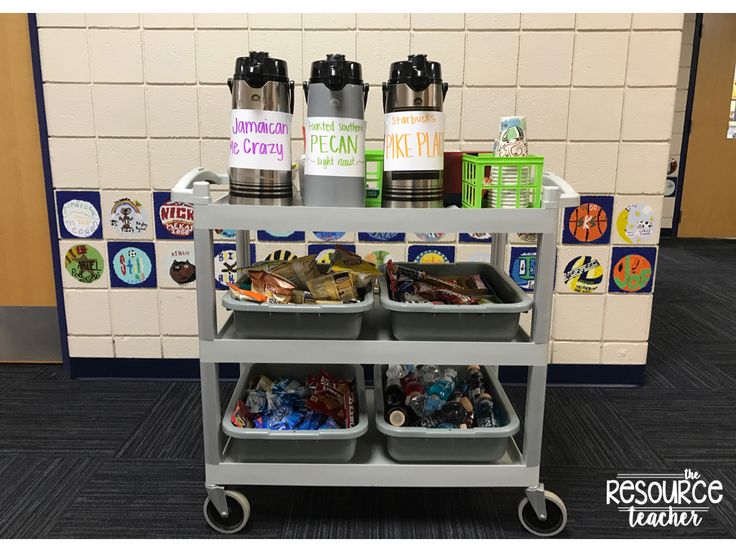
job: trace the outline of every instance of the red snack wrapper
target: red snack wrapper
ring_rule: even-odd
[[[307,407],[334,419],[337,424],[345,428],[351,428],[356,422],[355,399],[352,389],[352,381],[335,376],[322,368],[318,375],[310,375],[307,380],[307,386],[313,389],[313,394],[306,402]]]
[[[240,428],[254,428],[254,423],[252,419],[252,415],[242,400],[238,400],[234,411],[231,417],[232,424]]]

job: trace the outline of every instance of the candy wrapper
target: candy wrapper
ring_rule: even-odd
[[[339,426],[347,428],[353,427],[356,422],[355,399],[352,389],[352,381],[337,377],[322,369],[318,375],[309,377],[306,385],[314,390],[313,394],[306,402],[307,407],[334,419]]]
[[[234,411],[231,417],[231,421],[233,425],[239,428],[251,428],[255,427],[252,419],[252,415],[242,400],[238,400]]]
[[[332,269],[335,273],[344,271],[353,273],[357,288],[368,290],[372,288],[374,280],[381,274],[375,265],[363,259],[358,255],[349,251],[338,244],[332,257]]]
[[[282,277],[260,270],[249,269],[248,274],[251,280],[251,288],[253,292],[259,293],[268,297],[269,302],[282,303],[286,303],[290,302],[292,292],[296,286]]]
[[[309,282],[309,289],[316,300],[348,301],[359,299],[353,276],[351,272],[337,272],[324,275]]]
[[[252,390],[247,394],[245,405],[248,411],[254,414],[259,414],[265,412],[268,406],[267,395],[265,391]]]
[[[238,300],[254,302],[258,303],[262,303],[268,301],[268,297],[266,295],[254,292],[250,290],[240,288],[232,283],[228,283],[229,291],[231,297]]]
[[[308,289],[308,282],[321,276],[314,255],[308,256],[300,257],[278,265],[272,268],[270,272],[287,280],[293,284],[299,289],[305,291]]]

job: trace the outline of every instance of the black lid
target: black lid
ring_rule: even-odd
[[[288,82],[288,76],[287,61],[270,57],[268,52],[250,51],[249,56],[245,57],[238,57],[236,60],[234,78],[236,80],[245,80],[250,85],[256,87],[260,87],[268,81],[273,81]]]
[[[426,54],[409,55],[407,60],[395,62],[391,64],[388,84],[394,84],[405,83],[415,90],[426,88],[429,84],[436,83],[442,84],[441,67],[441,63],[428,60]]]
[[[327,54],[325,59],[312,62],[311,69],[310,83],[322,83],[332,90],[342,89],[346,84],[363,84],[361,64],[353,61],[347,61],[344,54]]]

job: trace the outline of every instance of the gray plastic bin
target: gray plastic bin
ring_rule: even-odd
[[[362,365],[352,364],[331,365],[325,369],[336,375],[354,380],[355,393],[357,404],[357,424],[353,427],[345,429],[307,430],[278,430],[238,428],[231,423],[231,416],[239,399],[244,398],[247,390],[247,382],[253,376],[263,374],[274,380],[280,377],[289,376],[304,382],[308,374],[317,373],[322,365],[290,364],[254,364],[245,365],[223,417],[222,424],[224,433],[235,439],[248,441],[244,445],[237,447],[239,460],[249,462],[349,462],[354,456],[358,438],[367,432],[369,425],[365,402],[365,383]]]
[[[467,429],[443,428],[395,427],[385,421],[383,393],[384,378],[386,365],[374,367],[374,392],[377,429],[386,436],[388,453],[391,457],[400,462],[442,462],[463,463],[496,462],[502,457],[507,448],[509,440],[519,431],[520,421],[515,411],[497,378],[486,367],[482,367],[486,385],[495,403],[501,426],[493,428],[473,428]],[[467,372],[467,366],[453,366],[458,372],[458,378],[464,378]]]
[[[509,276],[487,263],[471,262],[460,263],[441,264],[397,263],[399,265],[421,270],[435,276],[480,274],[486,279],[503,303],[499,304],[469,305],[446,305],[401,303],[390,299],[385,269],[380,281],[380,299],[382,306],[391,312],[392,331],[397,340],[442,341],[512,341],[517,333],[519,323],[520,313],[528,311],[534,303]]]
[[[361,331],[364,313],[370,310],[374,303],[374,295],[372,289],[367,291],[363,300],[359,303],[337,304],[277,304],[248,302],[232,298],[228,292],[222,299],[223,306],[234,312],[234,322],[240,337],[255,339],[331,339],[350,340],[357,339]],[[318,265],[323,273],[330,267],[326,265]],[[238,285],[248,280],[247,274],[239,280]]]

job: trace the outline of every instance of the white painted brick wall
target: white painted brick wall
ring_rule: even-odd
[[[383,118],[380,85],[387,77],[389,64],[416,50],[442,62],[444,77],[451,85],[445,105],[447,150],[486,149],[497,132],[498,117],[514,113],[527,115],[532,153],[545,155],[547,168],[565,176],[581,193],[616,195],[614,214],[632,202],[647,202],[662,217],[662,189],[668,151],[679,153],[694,17],[673,14],[490,14],[39,14],[38,19],[53,181],[58,190],[100,190],[106,239],[123,239],[109,233],[105,220],[112,201],[121,197],[142,197],[152,211],[152,190],[167,191],[185,170],[201,164],[223,172],[227,164],[229,94],[225,82],[232,71],[235,57],[251,49],[266,50],[288,61],[291,78],[298,83],[308,77],[310,62],[336,50],[362,62],[365,79],[372,85],[367,111],[369,147],[381,147]],[[70,349],[74,356],[98,356],[188,358],[197,354],[194,288],[111,289],[107,273],[90,287],[64,276]],[[580,254],[598,256],[609,273],[612,248],[622,240],[613,233],[612,244],[589,246],[560,245],[554,315],[552,360],[559,363],[620,364],[645,362],[651,295],[609,295],[606,279],[594,295],[580,295],[559,285],[561,262]],[[488,253],[488,245],[458,242],[455,234],[444,237],[439,244],[454,247],[456,260],[477,259]],[[410,233],[405,243],[357,243],[360,254],[380,249],[402,258],[418,238]],[[295,156],[302,152],[300,124],[305,109],[301,90],[297,91],[292,149]],[[305,255],[307,243],[257,242],[257,258],[281,248]],[[168,252],[177,242],[158,240],[157,252]],[[90,240],[107,260],[106,240]],[[154,241],[153,225],[137,240]],[[63,240],[62,253],[80,240]],[[218,324],[224,323],[226,312],[218,305]],[[169,267],[158,267],[159,279]]]

